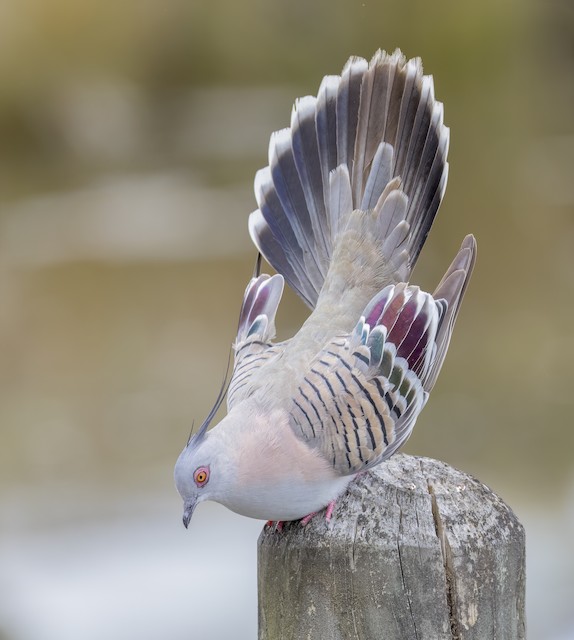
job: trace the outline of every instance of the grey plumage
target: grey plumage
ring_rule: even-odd
[[[325,76],[316,97],[307,96],[295,102],[289,127],[271,135],[268,166],[256,173],[255,192],[258,208],[249,218],[249,231],[256,247],[279,274],[255,276],[246,288],[235,345],[234,368],[228,391],[228,415],[209,433],[205,424],[181,454],[176,467],[176,484],[186,504],[186,523],[198,501],[212,498],[245,515],[274,520],[294,519],[318,510],[337,497],[356,473],[380,463],[394,453],[409,436],[440,371],[475,259],[476,242],[468,235],[433,295],[407,283],[442,199],[446,185],[449,130],[444,126],[442,105],[435,100],[432,79],[423,75],[420,59],[407,61],[399,51],[389,55],[379,51],[369,63],[360,58],[350,58],[340,76]],[[283,289],[283,277],[313,311],[294,338],[274,345],[275,317]]]
[[[250,224],[251,237],[263,255],[311,307],[315,306],[338,234],[353,209],[369,210],[375,207],[391,177],[400,177],[402,189],[409,201],[405,220],[411,229],[406,247],[409,274],[415,264],[435,216],[446,186],[449,131],[444,125],[442,104],[434,100],[432,78],[423,75],[420,59],[406,61],[400,51],[390,55],[378,51],[369,64],[361,58],[351,58],[340,76],[327,76],[321,85],[318,99],[308,96],[295,103],[290,127],[272,136],[269,154],[269,168],[260,172],[255,190],[260,209],[252,214]],[[336,167],[345,168],[351,184],[351,208],[332,208],[328,178]],[[299,278],[292,278],[293,269]],[[271,234],[276,242],[268,240]],[[305,274],[298,273],[302,266]]]

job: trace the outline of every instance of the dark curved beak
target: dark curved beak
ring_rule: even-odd
[[[197,501],[188,501],[184,503],[183,523],[186,529],[187,529],[197,503]]]

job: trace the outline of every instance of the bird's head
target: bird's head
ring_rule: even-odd
[[[176,487],[184,502],[183,522],[186,529],[198,502],[217,499],[224,489],[228,468],[222,461],[221,448],[216,445],[217,436],[213,435],[197,433],[189,442],[178,458],[174,473]]]
[[[216,401],[209,414],[197,432],[189,437],[186,445],[176,463],[174,471],[175,485],[184,502],[183,524],[187,528],[197,504],[205,500],[216,500],[225,493],[226,481],[229,477],[229,465],[225,455],[225,448],[222,443],[217,429],[208,433],[209,426],[222,403],[226,392],[226,384],[224,380]]]

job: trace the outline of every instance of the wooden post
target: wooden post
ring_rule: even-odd
[[[510,508],[485,485],[443,463],[399,454],[356,479],[338,502],[330,524],[317,516],[304,529],[297,523],[287,523],[280,534],[268,528],[263,531],[258,542],[259,620],[259,640],[521,640],[525,638],[524,596],[525,582],[525,531]]]

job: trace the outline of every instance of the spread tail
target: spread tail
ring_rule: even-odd
[[[261,253],[310,307],[314,308],[330,267],[332,256],[349,226],[363,229],[377,249],[370,253],[373,267],[385,281],[372,286],[408,280],[432,224],[445,190],[448,170],[447,157],[449,130],[443,125],[443,105],[435,100],[432,77],[424,76],[419,58],[407,61],[399,50],[390,55],[379,50],[368,64],[363,58],[350,57],[340,76],[328,76],[323,79],[317,97],[307,96],[294,103],[290,127],[272,134],[269,150],[269,166],[259,171],[255,180],[255,191],[259,209],[251,214],[249,224],[251,237]],[[357,210],[367,212],[362,222],[352,213]]]

